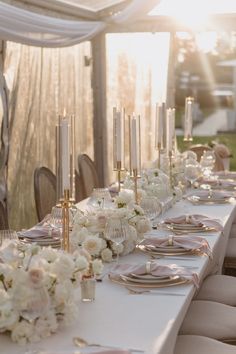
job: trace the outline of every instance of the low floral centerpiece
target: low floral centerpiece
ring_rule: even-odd
[[[99,208],[85,212],[78,210],[74,218],[74,223],[70,238],[71,248],[74,250],[78,249],[82,247],[93,257],[97,257],[106,262],[111,262],[115,254],[124,255],[128,254],[134,250],[139,238],[142,238],[143,234],[151,229],[151,225],[142,208],[138,205],[134,203],[134,193],[130,190],[122,190],[114,200],[113,208],[105,209],[107,208]],[[108,220],[113,217],[123,219],[128,222],[128,231],[126,234],[126,239],[119,245],[106,238],[105,231],[106,225]]]
[[[78,317],[78,311],[76,289],[81,279],[92,265],[94,274],[100,274],[102,270],[102,263],[100,259],[92,260],[88,253],[82,249],[70,254],[63,251],[50,248],[42,248],[36,245],[25,245],[17,241],[6,241],[0,249],[0,332],[6,332],[10,333],[12,340],[20,344],[25,344],[28,342],[35,342],[41,339],[49,336],[57,331],[59,327],[68,325]]]

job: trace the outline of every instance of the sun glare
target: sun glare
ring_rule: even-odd
[[[236,13],[236,0],[197,0],[193,1],[187,0],[162,0],[159,5],[154,8],[148,15],[155,16],[169,16],[175,18],[179,22],[185,25],[194,29],[199,28],[206,24],[208,19],[209,15],[216,14]]]

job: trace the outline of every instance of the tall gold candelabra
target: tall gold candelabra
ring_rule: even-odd
[[[120,192],[121,188],[121,169],[122,171],[121,165],[121,161],[117,161],[116,166],[117,164],[116,168],[117,172],[118,188],[118,192]]]
[[[65,189],[64,192],[64,197],[61,201],[62,213],[62,246],[63,250],[69,252],[70,250],[69,231],[69,217],[70,199],[70,194],[69,189]]]

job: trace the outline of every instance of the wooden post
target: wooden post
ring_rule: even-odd
[[[107,152],[107,134],[106,111],[106,52],[105,33],[102,33],[97,36],[91,41],[92,49],[92,61],[93,65],[92,76],[93,102],[93,125],[94,147],[94,159],[98,174],[100,185],[103,186],[107,185],[108,182],[105,177],[109,175],[107,170],[108,166],[107,159],[108,159]]]

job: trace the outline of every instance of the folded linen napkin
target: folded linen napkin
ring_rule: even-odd
[[[232,178],[232,179],[236,178],[236,171],[217,171],[219,172],[215,172],[214,175],[221,177],[228,178]]]
[[[197,226],[206,226],[211,227],[218,231],[222,231],[223,229],[223,227],[219,219],[211,219],[208,217],[204,215],[201,215],[195,214],[193,215],[181,215],[176,217],[170,218],[165,219],[163,223],[166,224],[173,224],[171,223],[180,224],[187,224]]]
[[[192,272],[191,270],[174,264],[165,265],[161,265],[154,261],[155,262],[149,262],[142,264],[119,264],[114,267],[109,274],[110,278],[117,279],[117,281],[120,277],[120,275],[126,275],[133,274],[140,275],[147,274],[147,267],[148,269],[148,274],[155,276],[175,276],[177,275],[185,279],[193,282],[196,287],[199,287],[199,279],[197,273]],[[147,266],[148,263],[148,268]]]
[[[54,228],[47,224],[42,224],[44,225],[38,224],[33,227],[27,230],[23,230],[18,232],[18,236],[21,238],[26,238],[30,239],[39,238],[51,238],[60,237],[60,231],[58,228]]]
[[[232,181],[224,179],[212,180],[204,179],[200,182],[203,184],[211,185],[213,187],[211,188],[216,188],[216,187],[220,189],[221,188],[230,188],[236,187],[236,181]]]
[[[199,251],[203,254],[207,254],[211,259],[212,257],[212,253],[209,245],[206,239],[202,237],[196,236],[185,237],[179,236],[166,236],[168,237],[161,238],[153,237],[149,237],[145,238],[142,242],[142,245],[151,245],[159,248],[171,246],[178,246],[184,249],[192,250],[195,251]]]

